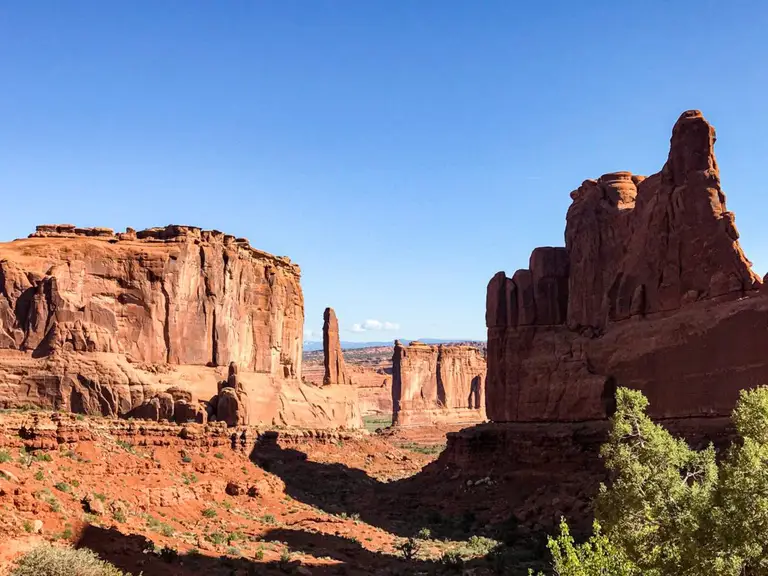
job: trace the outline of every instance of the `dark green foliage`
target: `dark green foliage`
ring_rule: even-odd
[[[596,521],[592,537],[584,544],[575,544],[563,520],[559,536],[549,542],[555,572],[560,576],[588,576],[595,575],[640,576],[768,576],[768,387],[742,392],[732,419],[740,437],[718,463],[712,446],[700,451],[693,450],[682,440],[674,438],[661,426],[652,422],[645,412],[648,403],[641,393],[624,389],[617,390],[617,410],[613,418],[610,438],[601,452],[613,480],[608,486],[602,486],[596,503]]]

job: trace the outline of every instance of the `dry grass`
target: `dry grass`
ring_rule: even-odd
[[[35,548],[21,557],[10,576],[131,576],[121,571],[108,562],[103,561],[93,552],[87,549],[76,549],[45,544]]]

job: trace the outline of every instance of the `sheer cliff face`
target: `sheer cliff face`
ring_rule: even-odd
[[[408,347],[396,342],[393,358],[393,380],[392,391],[394,420],[396,424],[404,425],[437,422],[447,423],[484,420],[485,415],[484,391],[486,370],[486,362],[481,352],[474,347],[445,345],[433,346],[412,342]]]
[[[277,258],[250,248],[247,241],[217,232],[177,226],[113,235],[109,230],[46,226],[26,239],[0,245],[0,347],[27,351],[37,358],[61,351],[120,353],[137,362],[197,365],[226,365],[232,360],[244,369],[284,378],[301,376],[303,305],[299,268],[285,258]]]
[[[728,413],[740,388],[762,383],[768,376],[768,365],[760,351],[768,342],[768,334],[764,328],[766,298],[740,247],[733,214],[727,211],[714,153],[715,131],[697,110],[684,113],[673,128],[669,157],[661,172],[646,178],[621,171],[586,181],[570,195],[573,201],[568,211],[564,248],[537,248],[532,254],[529,269],[517,271],[510,280],[502,271],[489,282],[487,298],[489,418],[497,421],[578,420],[605,417],[616,385],[641,388],[650,396],[652,413],[668,417]]]

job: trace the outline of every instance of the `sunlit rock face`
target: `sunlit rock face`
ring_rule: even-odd
[[[768,364],[764,352],[768,343],[768,301],[738,242],[733,213],[727,211],[714,152],[715,132],[698,111],[685,111],[673,128],[669,157],[661,171],[647,178],[624,172],[606,174],[596,180],[587,180],[571,194],[572,202],[566,217],[565,248],[538,248],[533,251],[528,269],[518,271],[510,279],[501,271],[490,280],[487,293],[488,361],[487,412],[492,421],[574,421],[604,418],[610,412],[613,392],[618,385],[641,389],[649,396],[651,413],[662,418],[729,414],[741,389],[768,382]]]

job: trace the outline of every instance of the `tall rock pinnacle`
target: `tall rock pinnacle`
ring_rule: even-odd
[[[351,384],[351,379],[347,374],[339,337],[339,331],[337,318],[333,309],[329,307],[324,311],[323,340],[324,362],[325,372],[323,382],[325,384]]]

